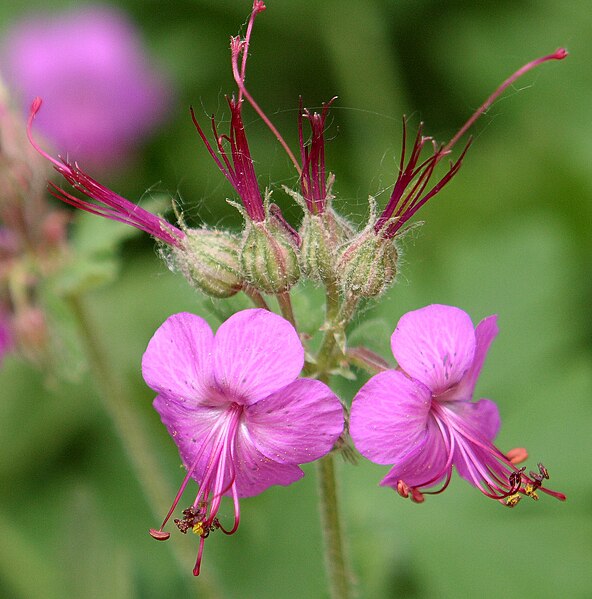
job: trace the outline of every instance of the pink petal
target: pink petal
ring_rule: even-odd
[[[400,367],[410,376],[425,384],[435,396],[442,393],[459,382],[473,363],[475,352],[475,333],[470,317],[463,311],[454,307],[434,304],[406,314],[401,318],[391,338],[392,351]]]
[[[476,344],[474,360],[468,371],[458,385],[453,388],[440,399],[447,401],[458,400],[469,401],[472,399],[476,383],[488,352],[490,345],[498,334],[497,319],[497,315],[492,315],[482,320],[477,326],[475,330]]]
[[[219,426],[221,421],[224,417],[225,407],[218,407],[189,405],[173,400],[163,395],[158,395],[154,400],[153,405],[172,438],[178,447],[181,458],[186,469],[194,468],[192,476],[197,482],[201,483],[203,475],[207,467],[217,435],[213,435],[206,444],[209,434],[215,426]],[[229,476],[226,484],[230,484]]]
[[[456,402],[452,405],[454,410],[462,419],[468,435],[478,442],[465,441],[465,449],[469,454],[466,456],[457,449],[454,454],[454,464],[459,474],[473,485],[474,481],[470,474],[471,470],[467,462],[468,457],[471,463],[489,467],[497,472],[501,467],[497,460],[492,455],[491,448],[487,448],[499,431],[501,420],[497,406],[492,400],[482,399],[476,403]]]
[[[169,399],[188,402],[192,405],[206,397],[214,385],[212,369],[212,358],[213,334],[207,322],[198,316],[187,313],[180,313],[171,316],[159,327],[150,341],[142,360],[142,371],[145,382],[156,392],[164,395]]]
[[[260,309],[248,309],[235,314],[219,327],[214,341],[214,361],[216,382],[228,397],[240,404],[250,404],[262,399],[294,381],[302,369],[304,362],[304,350],[297,333],[290,323],[274,313]]]
[[[257,495],[273,485],[281,485],[286,486],[298,480],[304,476],[303,471],[295,464],[281,464],[270,459],[257,450],[248,434],[246,427],[241,427],[237,440],[235,463],[236,486],[239,497],[247,497]]]
[[[469,431],[474,432],[483,437],[488,441],[493,441],[497,434],[501,425],[501,421],[497,405],[492,401],[488,399],[482,399],[476,402],[455,402],[447,406],[462,419],[463,423]]]
[[[375,375],[362,387],[354,399],[351,410],[350,421],[350,432],[355,445],[359,452],[372,461],[379,464],[392,464],[403,459],[406,455],[423,442],[426,433],[431,402],[431,394],[424,385],[407,377],[401,371],[389,370]]]
[[[447,458],[447,451],[440,430],[434,420],[430,418],[426,430],[424,442],[418,445],[415,450],[406,456],[390,470],[386,477],[381,481],[380,486],[390,486],[397,490],[397,482],[402,479],[409,487],[433,487],[443,480],[450,468],[446,468]]]
[[[261,453],[277,462],[296,464],[309,462],[321,457],[330,451],[343,430],[344,424],[343,410],[339,400],[327,385],[317,380],[299,379],[259,402],[246,407],[245,414],[248,429],[254,444]]]

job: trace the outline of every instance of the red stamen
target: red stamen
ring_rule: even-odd
[[[192,529],[200,536],[199,548],[193,572],[195,576],[199,576],[204,546],[204,541],[215,528],[228,535],[233,534],[238,528],[240,521],[240,510],[238,494],[235,481],[236,437],[242,414],[242,407],[232,403],[221,417],[219,424],[211,429],[202,444],[178,491],[172,504],[159,530],[151,529],[149,534],[157,540],[167,540],[170,535],[162,530],[172,515],[189,481],[193,476],[196,468],[203,460],[205,453],[209,452],[205,470],[200,477],[201,481],[198,492],[192,506],[183,511],[183,519],[176,519],[175,522],[183,534]],[[223,496],[231,489],[235,515],[233,527],[229,529],[224,528],[217,518]]]
[[[49,183],[49,191],[56,198],[73,206],[91,213],[135,227],[172,246],[181,247],[185,233],[170,223],[120,196],[111,190],[102,185],[84,172],[76,162],[72,163],[62,159],[58,161],[45,152],[35,141],[32,134],[32,127],[34,119],[42,106],[41,98],[36,98],[32,104],[27,126],[27,136],[34,149],[53,164],[55,169],[76,189],[88,197],[92,202],[80,199],[68,193],[52,182]]]
[[[237,192],[249,217],[256,222],[262,222],[266,218],[262,199],[253,165],[241,115],[242,101],[231,98],[227,98],[231,113],[230,135],[219,135],[212,115],[212,129],[221,160],[213,149],[196,118],[193,108],[190,109],[192,120],[203,142],[218,167]],[[230,147],[230,154],[232,161],[224,147],[223,142],[227,142]]]
[[[311,214],[323,214],[327,199],[327,189],[325,163],[324,131],[326,118],[330,107],[338,96],[334,96],[329,102],[323,103],[322,114],[312,113],[302,107],[302,98],[299,99],[298,129],[302,166],[302,170],[300,178],[302,193]],[[309,121],[311,129],[311,137],[310,146],[305,145],[302,122],[304,117]]]
[[[519,69],[504,81],[487,99],[467,121],[448,143],[440,148],[434,147],[432,156],[416,167],[422,148],[429,139],[422,136],[422,124],[420,124],[409,161],[405,167],[406,139],[405,120],[403,126],[403,143],[400,162],[399,174],[387,206],[374,227],[376,234],[388,239],[393,238],[405,223],[430,199],[440,191],[457,173],[471,142],[470,138],[459,158],[452,164],[444,177],[428,192],[423,195],[435,168],[442,158],[449,154],[453,147],[474,123],[510,85],[527,72],[541,64],[551,60],[563,60],[567,55],[567,51],[561,48],[552,54],[533,60]]]

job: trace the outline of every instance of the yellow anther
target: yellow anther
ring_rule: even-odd
[[[508,496],[505,500],[505,505],[509,507],[514,507],[518,504],[521,499],[521,495],[519,493],[515,493],[515,494]]]
[[[204,533],[204,527],[203,522],[200,521],[195,524],[192,528],[192,530],[194,534],[202,536]]]
[[[536,487],[533,484],[530,483],[526,484],[523,492],[534,500],[538,500],[538,495],[536,491]]]

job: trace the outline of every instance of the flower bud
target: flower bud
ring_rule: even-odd
[[[386,290],[396,277],[397,269],[398,251],[393,240],[383,238],[375,234],[373,230],[369,229],[361,233],[345,250],[341,256],[337,266],[341,278],[342,288],[346,294],[361,297],[376,297]]]
[[[248,222],[241,254],[241,262],[246,281],[257,289],[266,293],[275,294],[282,293],[290,289],[298,280],[300,276],[297,248],[293,235],[274,218],[268,218],[264,221],[258,222],[253,221]]]
[[[187,229],[183,231],[186,235],[180,247],[171,247],[171,253],[173,264],[186,278],[191,284],[206,295],[216,298],[227,298],[232,296],[242,289],[243,283],[238,253],[239,243],[235,236],[228,232],[202,229]]]
[[[327,210],[321,214],[305,213],[300,232],[302,243],[300,250],[300,262],[302,273],[311,279],[334,285],[338,278],[336,263],[338,259],[338,250],[348,239],[351,233],[351,228],[346,221],[331,210]]]

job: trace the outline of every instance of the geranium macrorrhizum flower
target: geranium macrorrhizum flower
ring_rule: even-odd
[[[204,319],[186,312],[168,318],[151,339],[142,362],[143,375],[147,384],[158,393],[154,406],[178,447],[187,475],[160,529],[150,531],[154,538],[165,541],[170,535],[162,530],[172,514],[190,478],[198,482],[199,490],[192,505],[183,512],[185,518],[174,521],[183,533],[190,529],[201,537],[194,574],[199,574],[205,537],[216,528],[230,535],[237,530],[240,518],[239,498],[257,495],[272,485],[289,485],[304,475],[298,464],[316,460],[330,451],[343,430],[344,420],[340,401],[323,382],[297,378],[304,364],[304,350],[297,333],[290,323],[274,313],[259,309],[250,309],[236,313],[220,326],[215,336]],[[217,516],[224,495],[230,495],[234,503],[234,524],[229,530],[224,527]]]
[[[492,444],[500,426],[498,407],[488,399],[472,402],[475,386],[490,345],[497,334],[496,316],[487,317],[474,328],[469,316],[458,308],[440,305],[431,305],[408,313],[401,318],[391,338],[392,350],[401,370],[386,370],[373,377],[360,389],[352,405],[350,431],[356,447],[366,457],[377,464],[394,464],[393,468],[381,482],[381,486],[391,486],[403,496],[421,502],[426,489],[444,481],[441,491],[449,484],[453,464],[461,476],[488,496],[513,507],[523,493],[537,499],[536,491],[540,490],[562,500],[565,495],[542,487],[543,479],[549,478],[547,470],[539,463],[539,473],[531,472],[527,475],[515,465],[514,455],[526,457],[526,452],[521,450],[508,457]]]

